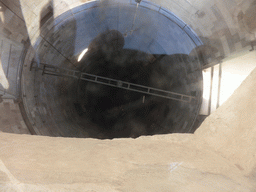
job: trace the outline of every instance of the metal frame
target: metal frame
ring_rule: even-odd
[[[46,75],[44,74],[62,77],[70,77],[75,78],[79,80],[83,80],[91,82],[119,88],[146,94],[160,97],[175,100],[189,103],[193,101],[193,100],[197,100],[197,98],[193,96],[177,93],[159,89],[151,87],[135,84],[132,83],[105,77],[100,76],[87,73],[79,72],[81,71],[72,70],[54,66],[49,64],[39,63],[39,67],[32,67],[34,63],[38,65],[35,61],[32,61],[30,68],[31,71],[33,68],[37,69],[42,70],[42,75]],[[41,69],[40,66],[41,66],[43,67]]]

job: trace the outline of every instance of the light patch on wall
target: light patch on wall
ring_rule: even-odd
[[[223,104],[234,92],[241,84],[246,77],[246,76],[238,74],[234,74],[230,72],[226,72],[222,79],[222,85],[221,96],[221,100],[220,104]]]
[[[241,55],[225,61],[224,60],[222,64],[220,86],[220,93],[218,93],[219,79],[219,65],[213,66],[213,78],[212,85],[211,102],[209,103],[210,98],[211,78],[211,68],[206,68],[208,69],[203,70],[203,99],[201,108],[200,115],[209,115],[209,104],[211,105],[210,114],[217,109],[217,104],[218,96],[219,94],[219,106],[221,106],[224,102],[228,100],[228,99],[241,84],[252,71],[256,66],[256,57],[255,52],[247,52],[243,55]]]
[[[4,14],[2,10],[2,6],[0,6],[0,19],[1,21],[0,22],[5,23],[5,21]]]
[[[79,56],[77,61],[80,62],[83,57],[88,50],[88,48],[87,48],[83,50]]]
[[[212,89],[211,96],[211,106],[210,113],[216,110],[217,106],[218,95],[219,71],[219,65],[217,65],[213,67],[213,73],[212,88],[211,85],[211,68],[204,69],[203,72],[203,97],[202,106],[200,112],[201,115],[208,115],[209,111],[208,110],[209,108],[210,92]]]
[[[210,95],[210,80],[211,82],[210,70],[205,69],[205,71],[204,69],[202,73],[203,75],[203,98],[201,107],[200,111],[200,115],[207,115],[208,113],[208,103]]]
[[[221,87],[220,96],[220,105],[224,103],[234,92],[241,84],[251,72],[255,69],[256,65],[256,55],[254,51],[253,51],[239,57],[223,62],[222,73]]]
[[[4,72],[1,61],[0,62],[0,84],[2,85],[4,89],[8,89],[9,87],[9,83]]]

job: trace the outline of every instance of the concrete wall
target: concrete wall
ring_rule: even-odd
[[[3,132],[21,134],[30,134],[25,123],[21,114],[20,108],[18,103],[14,103],[14,100],[12,99],[1,99],[0,106],[0,117],[1,115],[0,122],[0,131]]]
[[[231,1],[232,0],[226,1],[215,0],[213,1],[209,0],[203,1],[188,1],[184,0],[180,1],[173,0],[167,1],[162,0],[160,1],[153,1],[154,3],[159,4],[164,7],[173,12],[181,18],[186,23],[190,25],[201,38],[204,43],[214,47],[218,49],[217,53],[215,53],[215,57],[222,56],[226,57],[228,56],[242,50],[247,48],[249,41],[255,40],[255,28],[251,26],[248,30],[245,25],[254,26],[254,22],[253,19],[249,23],[247,20],[246,14],[253,18],[254,16],[254,14],[250,13],[251,8],[255,10],[255,0]]]
[[[0,13],[1,17],[0,24],[0,45],[1,49],[0,62],[0,95],[2,95],[6,98],[17,98],[19,90],[19,79],[22,66],[21,59],[24,54],[25,48],[26,50],[28,36],[26,27],[23,18],[21,7],[19,1],[0,1]]]
[[[183,0],[184,1],[170,0],[168,1],[163,0],[159,1],[150,1],[174,13],[195,30],[195,31],[201,38],[204,43],[217,49],[217,51],[212,57],[217,57],[221,56],[226,57],[244,49],[250,50],[250,41],[255,40],[255,28],[253,20],[248,20],[247,17],[254,18],[255,14],[251,10],[255,5],[254,0],[234,1],[226,1],[224,2],[219,0],[209,1],[195,1],[191,2]],[[32,45],[40,35],[40,18],[43,10],[49,5],[53,6],[54,18],[65,12],[72,16],[72,12],[70,9],[88,2],[83,0],[72,0],[74,1],[67,0],[63,1],[53,0],[45,0],[41,1],[37,0],[31,1],[21,0],[21,6],[23,10],[23,14],[28,30],[29,35],[32,43]],[[122,0],[121,3],[135,3],[134,1]],[[147,6],[143,2],[141,6]],[[113,2],[111,1],[101,1],[104,2]],[[153,10],[156,7],[151,6]],[[102,6],[104,6],[103,2]]]

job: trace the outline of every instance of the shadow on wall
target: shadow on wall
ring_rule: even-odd
[[[51,19],[51,21],[53,21],[52,19],[54,15],[53,8],[53,4],[52,0],[49,0],[49,1],[44,7],[41,11],[40,16],[40,29],[42,29],[44,24],[49,20]],[[49,23],[48,24],[49,26]]]
[[[237,16],[238,23],[240,28],[242,29],[249,34],[247,38],[251,43],[252,48],[251,51],[254,50],[254,46],[256,45],[256,11],[255,13],[256,7],[256,1],[255,1],[253,2],[252,2],[250,7],[245,11],[240,11]]]
[[[253,50],[256,43],[256,39],[255,35],[256,31],[256,26],[255,21],[256,15],[255,11],[256,7],[256,1],[249,1],[233,2],[228,1],[224,2],[218,2],[210,7],[205,6],[206,12],[202,12],[198,11],[196,14],[196,19],[198,23],[201,23],[196,30],[195,30],[200,37],[204,45],[214,48],[212,58],[225,58],[229,56],[237,53],[243,50]],[[204,34],[203,30],[207,31],[208,36],[202,35]],[[202,31],[201,26],[206,26]],[[217,50],[217,52],[214,51]]]
[[[75,41],[77,25],[76,19],[73,15],[72,11],[68,10],[65,14],[68,19],[60,17],[54,18],[54,6],[59,6],[53,4],[53,1],[49,1],[42,9],[40,16],[40,37],[41,37],[35,45],[35,60],[39,68],[41,64],[46,64],[71,69],[76,69],[74,54],[76,45]],[[73,80],[69,78],[60,76],[58,77],[46,75],[42,75],[42,71],[34,70],[34,83],[31,82],[34,89],[34,98],[36,106],[45,110],[43,111],[38,110],[37,113],[43,123],[37,123],[37,127],[39,131],[49,128],[46,133],[40,133],[43,135],[58,135],[59,129],[58,127],[62,127],[67,132],[73,127],[72,123],[67,122],[66,119],[71,117],[66,115],[69,114],[74,115],[73,106],[69,105],[70,97],[66,97],[63,93],[72,86]],[[61,6],[68,6],[63,1]],[[63,109],[63,104],[65,107],[66,112]],[[57,18],[59,22],[55,22]],[[56,117],[54,118],[48,118],[50,117]]]
[[[76,31],[77,27],[76,19],[73,15],[72,11],[70,9],[66,8],[68,11],[64,14],[68,17],[67,21],[61,20],[63,18],[54,18],[55,11],[53,7],[59,5],[54,5],[53,1],[49,0],[47,4],[42,8],[40,15],[40,36],[42,39],[37,41],[35,48],[36,52],[36,56],[37,62],[42,63],[47,63],[53,65],[59,65],[65,63],[64,67],[75,67],[75,61],[73,57],[76,45],[75,44]],[[61,6],[69,6],[65,2],[61,2]],[[58,22],[55,21],[58,19]],[[47,62],[51,61],[51,63]],[[50,59],[49,54],[51,57]]]
[[[0,24],[0,38],[1,50],[0,81],[0,94],[4,95],[5,97],[16,98],[16,100],[19,95],[19,84],[18,80],[21,74],[20,74],[23,63],[22,62],[22,57],[27,45],[29,41],[27,32],[26,27],[22,13],[20,2],[19,0],[11,0],[13,1],[5,0],[0,1],[0,15],[1,19]]]
[[[2,86],[2,88],[0,89],[5,90],[9,88],[9,83],[6,77],[5,73],[3,69],[2,63],[2,59],[1,58],[0,69],[0,83]],[[1,36],[4,32],[4,26],[3,26],[5,22],[5,20],[4,9],[2,5],[1,4],[0,11],[0,20],[1,18],[0,25],[0,30]],[[3,50],[3,41],[2,39],[1,48],[1,53],[0,57],[2,58]]]

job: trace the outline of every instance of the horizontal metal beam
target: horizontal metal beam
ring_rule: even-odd
[[[42,70],[42,75],[46,74],[49,75],[64,77],[70,77],[87,81],[91,82],[119,88],[146,94],[178,101],[186,102],[190,103],[192,100],[196,100],[197,98],[193,96],[177,93],[146,86],[135,84],[128,82],[123,81],[105,77],[100,76],[87,73],[84,73],[79,71],[62,68],[47,64],[40,63],[39,66],[43,66],[42,67],[42,68],[38,67],[38,65],[35,67],[33,67],[33,62],[30,69],[35,68],[41,70]]]

